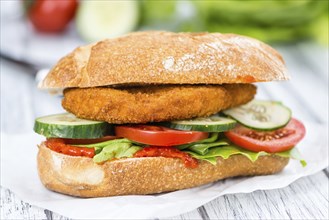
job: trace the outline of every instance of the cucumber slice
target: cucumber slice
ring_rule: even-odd
[[[283,103],[272,101],[268,101],[254,100],[241,106],[223,111],[223,113],[231,117],[236,120],[240,123],[247,127],[257,130],[275,130],[279,128],[283,127],[290,121],[291,117],[291,110],[282,104]]]
[[[40,117],[35,120],[34,129],[35,132],[42,135],[46,137],[57,137],[62,138],[83,139],[88,139],[99,138],[109,134],[111,130],[111,125],[105,122],[88,120],[78,118],[72,114],[68,113],[62,113],[64,114],[59,114]]]
[[[191,120],[173,121],[168,125],[172,128],[180,130],[192,130],[196,131],[215,132],[222,132],[227,131],[234,128],[236,124],[236,121],[232,119],[218,116],[214,115],[209,117],[203,118],[196,118]]]
[[[125,34],[135,29],[138,23],[139,19],[139,1],[96,1],[81,1],[78,11],[76,21],[77,29],[80,34],[84,40],[91,42],[98,41],[106,38],[110,38],[117,37],[121,35]]]

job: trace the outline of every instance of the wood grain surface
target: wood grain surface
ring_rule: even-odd
[[[245,194],[238,194],[222,196],[190,212],[169,219],[329,219],[329,184],[329,172],[328,168],[318,173],[301,179],[282,189],[261,191]],[[291,81],[278,83],[262,83],[258,85],[258,98],[278,100],[282,101],[293,109],[294,116],[300,119],[328,125],[328,50],[311,44],[299,44],[277,48],[282,54],[287,63],[288,69],[292,77]],[[1,131],[9,133],[22,133],[32,130],[34,118],[45,114],[58,113],[63,111],[60,104],[61,98],[36,90],[36,84],[33,74],[35,70],[30,69],[17,63],[12,63],[1,59]],[[21,200],[8,189],[1,188],[1,219],[69,219],[64,216],[31,205]],[[328,143],[328,136],[326,138]]]

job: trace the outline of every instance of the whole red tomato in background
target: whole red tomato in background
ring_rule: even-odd
[[[24,0],[27,2],[24,2],[27,7],[27,15],[29,19],[33,25],[38,31],[51,33],[60,32],[64,30],[69,22],[74,18],[76,10],[78,6],[78,0]]]

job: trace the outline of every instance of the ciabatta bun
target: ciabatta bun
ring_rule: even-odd
[[[239,176],[267,175],[280,172],[287,164],[290,159],[276,156],[262,156],[255,162],[251,162],[247,157],[239,155],[232,156],[227,159],[218,158],[217,165],[212,165],[208,162],[200,161],[198,167],[194,169],[186,168],[180,159],[158,157],[134,158],[120,159],[106,162],[101,165],[94,163],[92,159],[85,157],[70,156],[58,153],[48,149],[43,143],[39,147],[38,159],[38,170],[41,181],[48,189],[65,194],[81,197],[98,197],[124,195],[151,194],[189,188],[209,183],[225,178]]]
[[[89,87],[130,84],[138,85],[149,84],[214,84],[247,83],[289,79],[283,60],[276,50],[258,40],[233,34],[205,33],[178,33],[150,31],[129,34],[119,38],[103,40],[95,44],[80,47],[60,60],[38,87],[52,89],[74,87]]]

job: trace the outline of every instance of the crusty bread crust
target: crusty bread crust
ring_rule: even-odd
[[[103,40],[95,44],[78,48],[60,60],[51,70],[46,78],[38,87],[43,88],[93,87],[99,86],[130,84],[211,84],[236,83],[246,83],[279,80],[285,80],[289,78],[282,58],[278,52],[269,46],[255,39],[234,34],[206,33],[177,33],[153,31],[131,33],[119,38]]]
[[[198,168],[192,169],[186,168],[182,162],[178,159],[159,157],[133,158],[121,159],[105,163],[101,165],[95,164],[90,158],[82,157],[75,157],[62,154],[52,151],[42,144],[39,147],[38,159],[38,170],[41,181],[48,189],[65,194],[81,197],[99,197],[123,195],[151,194],[189,188],[209,183],[230,177],[241,176],[266,175],[276,173],[282,170],[287,164],[290,159],[276,156],[261,156],[256,162],[252,162],[244,156],[238,155],[234,155],[227,159],[218,158],[217,165],[212,165],[208,162],[200,161]]]

